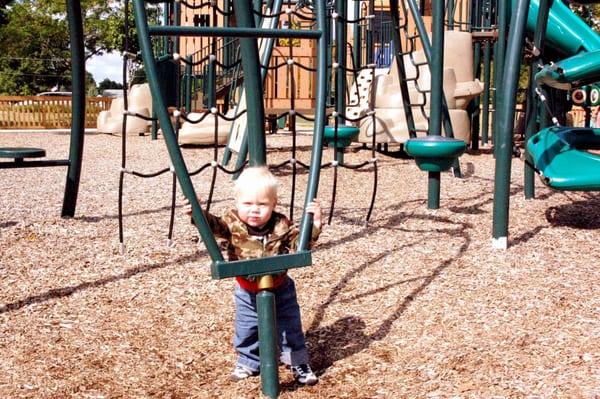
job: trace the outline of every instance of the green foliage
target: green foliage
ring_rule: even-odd
[[[68,85],[70,81],[68,74],[69,64],[68,32],[66,28],[64,22],[32,6],[31,1],[13,2],[6,12],[6,22],[0,31],[0,46],[3,50],[0,60],[0,93],[30,95],[49,90],[56,85]]]
[[[106,78],[98,84],[98,93],[102,93],[103,90],[112,89],[122,89],[124,86],[120,83],[118,83],[107,78]]]
[[[70,68],[69,34],[64,0],[0,0],[0,47],[2,51],[0,55],[0,94],[29,95],[50,90],[53,86],[69,87],[71,83]],[[124,41],[124,13],[122,1],[110,0],[80,0],[84,18],[84,44],[86,52],[86,58],[112,51],[122,52]],[[130,52],[138,52],[132,11],[130,14]],[[150,7],[149,15],[156,19],[159,13],[157,5]]]

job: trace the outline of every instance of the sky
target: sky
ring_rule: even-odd
[[[119,83],[122,83],[122,60],[121,55],[115,52],[93,57],[86,62],[86,70],[92,74],[96,83],[99,83],[106,78]]]

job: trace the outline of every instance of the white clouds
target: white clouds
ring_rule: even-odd
[[[113,81],[120,83],[122,82],[122,57],[116,52],[93,57],[86,62],[86,70],[92,74],[96,82],[98,83],[107,78]]]

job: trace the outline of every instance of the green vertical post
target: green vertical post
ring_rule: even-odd
[[[216,59],[212,56],[209,59],[208,67],[207,76],[207,83],[206,88],[207,98],[206,102],[208,110],[216,106]],[[213,53],[211,55],[214,55],[214,51]]]
[[[504,66],[506,51],[507,36],[509,21],[510,0],[498,0],[497,6],[498,22],[498,36],[496,44],[496,50],[494,56],[494,81],[496,89],[496,94],[493,98],[493,106],[496,111],[494,114],[493,125],[493,135],[492,139],[494,144],[495,150],[498,146],[497,138],[502,134],[499,130],[498,121],[499,115],[497,111],[503,108],[502,102],[505,100],[499,93],[502,89],[502,85],[507,84],[503,80]]]
[[[361,25],[359,22],[355,22],[353,26],[353,43],[354,51],[353,49],[354,57],[354,68],[358,68],[362,67],[362,52],[361,46],[362,38]],[[360,18],[360,1],[354,0],[354,19],[357,20]]]
[[[374,47],[373,34],[373,30],[374,22],[373,18],[369,18],[367,22],[366,41],[366,49],[367,55],[366,60],[367,64],[372,64],[374,59],[373,49]],[[375,14],[374,4],[374,0],[369,0],[368,5],[368,15],[370,16]],[[390,5],[392,13],[394,12],[394,9],[392,5]],[[395,9],[397,12],[397,7]]]
[[[163,131],[164,140],[183,193],[189,200],[192,206],[192,216],[196,223],[198,231],[213,262],[223,261],[223,256],[199,204],[196,194],[179,147],[171,121],[166,109],[166,105],[162,95],[157,69],[150,39],[144,0],[134,0],[136,28],[146,74],[153,98],[153,104]]]
[[[443,86],[443,75],[444,43],[444,2],[440,1],[435,1],[432,5],[432,55],[430,67],[431,75],[431,100],[428,135],[441,135],[442,123],[442,106]],[[440,172],[428,172],[428,209],[438,209],[440,201],[440,180],[441,176]]]
[[[408,3],[409,8],[415,22],[415,26],[419,35],[425,56],[428,64],[431,64],[432,60],[432,48],[422,16],[420,16],[415,0],[409,0]],[[442,102],[441,107],[443,125],[447,137],[454,138],[454,133],[450,118],[445,95],[442,90],[441,98]],[[453,165],[456,178],[460,176],[460,168],[458,160],[457,158]]]
[[[317,198],[320,169],[322,158],[323,137],[326,120],[327,75],[327,56],[328,50],[326,34],[326,16],[325,1],[320,0],[314,3],[315,9],[317,28],[321,33],[317,46],[316,99],[316,106],[314,122],[311,158],[310,163],[310,171],[305,198],[304,207],[310,202]],[[312,215],[308,213],[304,212],[300,225],[300,235],[298,243],[298,251],[306,250],[312,233]]]
[[[447,21],[447,25],[449,30],[453,30],[454,28],[454,20],[455,8],[455,4],[454,0],[447,0],[447,12],[448,16]]]
[[[170,24],[169,18],[172,5],[167,1],[166,1],[162,4],[164,4],[163,20],[162,22],[164,26],[166,26]],[[163,44],[162,53],[161,55],[168,54],[169,52],[169,37],[165,35],[162,39]]]
[[[498,96],[503,98],[498,109],[496,132],[500,134],[497,139],[493,214],[493,247],[505,249],[507,246],[510,192],[511,163],[513,140],[513,125],[517,88],[522,55],[526,24],[530,0],[519,0],[512,16],[504,68],[502,91]]]
[[[257,13],[253,13],[254,17],[254,26],[260,26],[261,24],[261,17],[258,13],[258,12],[262,12],[262,5],[263,1],[261,0],[252,0],[253,4],[253,10]]]
[[[481,96],[474,98],[471,104],[471,148],[474,150],[478,150],[479,146],[480,118],[481,114],[480,110]],[[473,1],[471,5],[471,32],[475,29],[480,30],[482,25],[481,21],[482,7],[481,1]],[[473,47],[474,53],[474,76],[477,78],[481,78],[481,42],[475,42]]]
[[[152,117],[153,119],[151,123],[151,140],[157,140],[158,138],[158,127],[157,114],[155,110],[156,108],[155,102],[153,100],[153,108]]]
[[[544,49],[545,37],[551,3],[551,0],[540,0],[537,19],[536,28],[534,35],[534,46],[537,55],[535,55],[530,66],[529,81],[528,98],[526,110],[527,125],[525,133],[525,143],[536,133],[538,126],[537,119],[538,113],[542,108],[535,91],[534,75],[537,70],[542,64],[541,59]],[[526,162],[524,168],[524,190],[525,198],[530,199],[535,198],[535,176],[533,168],[530,166],[533,160],[530,154],[526,150],[525,154]]]
[[[61,217],[73,217],[75,212],[79,188],[84,142],[85,120],[85,96],[86,92],[85,79],[85,55],[83,39],[84,38],[81,5],[79,0],[68,0],[66,5],[69,30],[70,36],[71,58],[72,70],[71,69],[72,83],[72,112],[69,157],[69,165],[68,167]]]
[[[489,137],[490,97],[491,83],[491,55],[492,45],[487,39],[484,44],[483,59],[483,75],[484,87],[482,99],[482,130],[481,137],[482,145],[484,146],[488,145]]]
[[[408,87],[406,83],[406,71],[404,62],[403,51],[400,35],[400,27],[401,25],[399,13],[399,0],[390,0],[390,5],[391,17],[393,25],[393,42],[395,54],[396,66],[400,80],[400,90],[402,97],[402,102],[409,135],[411,138],[416,137],[416,131],[409,94]]]
[[[256,300],[258,325],[261,383],[262,391],[268,398],[276,398],[279,394],[278,361],[277,357],[276,314],[275,296],[271,291],[263,290],[256,295]]]
[[[247,131],[243,136],[235,167],[235,169],[240,169],[244,164],[248,154],[248,146],[249,140]],[[274,46],[274,38],[264,38],[261,40],[267,40],[265,50],[260,58],[260,62],[263,66],[269,64]],[[281,10],[283,0],[274,0],[271,12],[273,14],[278,14]],[[260,69],[261,85],[264,85],[267,76],[268,70],[259,67]],[[278,19],[276,18],[270,18],[269,21],[268,29],[274,29],[277,27]],[[229,160],[230,155],[227,151],[224,154],[223,161],[225,165]],[[247,86],[244,91],[244,95],[247,95]],[[264,105],[263,107],[263,119],[264,117]],[[247,123],[246,129],[248,129],[248,125]],[[233,178],[237,178],[236,174]]]
[[[174,20],[173,25],[176,26],[181,26],[181,3],[176,1],[174,4],[173,11],[174,14],[173,19]],[[180,87],[181,69],[179,63],[173,73],[176,85],[176,87]],[[176,36],[173,36],[173,52],[179,54],[181,49],[180,42],[180,38]],[[176,95],[175,98],[176,103],[175,106],[179,109],[181,106],[181,100],[182,100],[180,95]]]
[[[257,42],[257,38],[239,38],[240,44],[241,61],[244,74],[244,80],[247,111],[247,134],[248,140],[249,162],[250,166],[258,166],[266,164],[266,141],[264,131],[264,118],[265,112],[263,98],[263,89],[261,77],[260,59]],[[246,0],[234,0],[234,9],[238,27],[255,28],[252,4]]]
[[[193,74],[192,66],[191,61],[192,63],[192,56],[190,55],[186,57],[187,61],[185,68],[185,99],[184,103],[185,109],[188,113],[192,111],[192,84],[193,78],[192,74]]]
[[[347,26],[345,22],[347,18],[347,4],[346,0],[337,0],[335,4],[337,13],[339,17],[335,20],[336,34],[336,62],[339,67],[335,69],[336,85],[335,95],[336,103],[335,109],[339,114],[336,118],[336,126],[345,125],[345,120],[340,116],[345,114],[346,102],[346,75],[345,70],[347,59],[346,42],[347,44]],[[344,148],[336,146],[335,151],[336,160],[343,165],[344,152]]]

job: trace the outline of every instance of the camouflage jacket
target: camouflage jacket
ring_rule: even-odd
[[[228,210],[221,218],[209,213],[204,214],[214,235],[226,241],[226,249],[229,261],[272,256],[296,251],[299,237],[299,228],[293,224],[285,215],[274,211],[268,224],[270,228],[264,237],[253,236],[244,222],[240,220],[236,210]],[[321,230],[313,226],[309,248],[313,246],[319,235]]]

